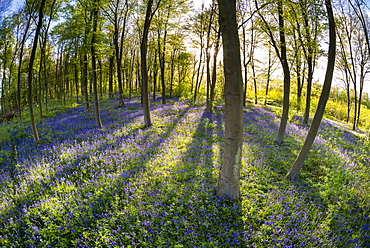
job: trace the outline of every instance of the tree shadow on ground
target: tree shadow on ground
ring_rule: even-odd
[[[298,245],[311,246],[323,246],[348,245],[352,243],[363,244],[368,237],[365,233],[366,229],[360,227],[354,228],[355,223],[365,223],[366,210],[362,208],[353,200],[353,196],[340,196],[345,198],[344,204],[358,214],[352,220],[346,219],[342,224],[330,215],[335,213],[340,214],[342,210],[333,210],[333,203],[337,204],[335,198],[343,193],[339,192],[332,196],[327,195],[329,184],[323,187],[324,178],[331,178],[336,175],[321,170],[330,168],[330,163],[334,162],[324,140],[318,136],[298,179],[294,182],[287,181],[285,176],[300,149],[307,130],[301,128],[292,122],[288,124],[286,133],[285,142],[282,146],[278,146],[272,142],[277,129],[277,118],[270,111],[260,108],[255,108],[247,111],[244,121],[246,122],[244,167],[242,173],[243,203],[247,221],[252,224],[253,234],[249,238],[258,246],[294,246]],[[353,235],[344,234],[352,227]],[[342,225],[347,227],[341,229]]]
[[[95,217],[103,213],[102,207],[106,204],[100,199],[94,199],[97,195],[95,186],[107,186],[103,184],[99,185],[99,181],[105,176],[116,173],[117,167],[114,163],[111,167],[105,168],[104,175],[99,175],[99,167],[104,167],[103,164],[109,162],[119,163],[122,167],[119,174],[120,180],[129,180],[138,173],[142,173],[146,170],[142,166],[148,158],[145,153],[137,157],[127,156],[125,161],[119,161],[115,158],[103,157],[99,156],[119,145],[125,140],[129,139],[136,150],[141,153],[139,143],[150,143],[152,147],[146,147],[145,151],[152,155],[157,152],[155,147],[160,145],[186,114],[189,107],[183,109],[176,119],[172,119],[173,123],[161,131],[161,136],[153,137],[150,133],[150,129],[146,130],[139,128],[131,130],[130,133],[102,141],[93,144],[93,149],[88,142],[83,142],[84,147],[76,147],[77,143],[69,144],[64,157],[54,162],[58,163],[59,168],[46,168],[51,161],[39,161],[39,163],[48,163],[44,167],[49,170],[53,170],[52,173],[47,174],[26,182],[18,183],[13,180],[14,188],[18,188],[14,196],[8,195],[12,199],[8,206],[3,208],[1,215],[3,226],[2,230],[6,230],[13,229],[13,233],[18,237],[11,242],[19,242],[13,244],[24,244],[27,240],[31,242],[34,238],[34,246],[43,239],[47,241],[48,230],[50,227],[57,227],[64,223],[69,223],[69,220],[54,220],[55,213],[48,212],[48,208],[43,206],[43,204],[52,204],[56,198],[60,203],[57,207],[61,213],[69,213],[73,215],[73,210],[80,208],[77,212],[81,217],[85,216],[83,223],[95,223],[100,219]],[[9,219],[16,219],[18,225],[9,228]],[[83,187],[89,186],[91,192],[87,191],[82,193],[79,189],[79,185]],[[4,233],[1,238],[10,240],[14,239]],[[70,229],[69,233],[73,233],[73,225],[69,224]],[[32,171],[32,168],[27,168],[25,164],[24,171]],[[88,164],[90,168],[82,168],[83,164]],[[74,236],[69,236],[67,240],[72,241]],[[83,213],[83,208],[92,210]],[[124,152],[124,147],[120,147],[120,153]],[[50,196],[45,200],[45,194]],[[63,187],[73,189],[65,189],[63,193]],[[53,239],[60,240],[60,236]],[[68,227],[59,227],[64,230]],[[95,137],[98,141],[100,137]],[[102,133],[99,133],[101,139]]]

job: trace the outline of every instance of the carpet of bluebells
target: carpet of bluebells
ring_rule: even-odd
[[[34,144],[28,122],[20,123],[16,121],[0,124],[0,247],[370,247],[370,145],[366,138],[334,125],[328,120],[323,122],[318,136],[298,179],[292,182],[284,178],[298,153],[308,129],[293,120],[288,124],[284,144],[280,146],[273,142],[279,123],[279,117],[269,108],[252,106],[244,109],[244,127],[243,166],[241,174],[241,199],[238,203],[216,198],[213,191],[222,162],[224,118],[222,105],[216,107],[212,114],[207,112],[204,106],[185,101],[170,100],[168,104],[152,101],[151,106],[152,126],[146,129],[143,125],[143,111],[139,99],[128,100],[124,107],[118,107],[118,101],[105,99],[101,103],[102,130],[96,127],[93,110],[86,110],[82,104],[72,104],[56,111],[37,123],[42,143]]]

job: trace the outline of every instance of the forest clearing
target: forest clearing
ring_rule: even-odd
[[[321,125],[319,134],[297,180],[291,182],[285,176],[296,156],[307,132],[307,128],[292,121],[288,123],[285,141],[281,146],[273,142],[278,126],[278,116],[266,106],[248,106],[243,113],[244,135],[241,176],[241,196],[238,202],[216,198],[214,191],[222,159],[224,123],[223,105],[216,106],[213,113],[207,112],[203,104],[195,105],[190,102],[170,99],[167,104],[161,104],[159,99],[151,102],[153,126],[147,128],[143,126],[143,111],[139,98],[128,101],[125,107],[118,107],[119,99],[101,99],[102,130],[96,127],[93,111],[71,101],[62,109],[59,104],[49,110],[50,116],[38,122],[39,131],[42,142],[38,144],[34,142],[28,126],[17,121],[0,124],[0,162],[1,166],[0,183],[0,247],[368,247],[370,243],[370,208],[369,172],[370,142],[363,137],[346,131],[325,120]]]

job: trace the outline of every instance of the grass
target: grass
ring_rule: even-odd
[[[366,247],[370,245],[370,199],[369,142],[326,121],[322,123],[319,135],[297,181],[291,182],[285,176],[301,147],[307,128],[294,123],[289,123],[284,145],[278,146],[273,142],[280,119],[268,108],[250,107],[245,109],[244,120],[245,125],[243,159],[243,167],[241,173],[241,201],[236,203],[214,197],[213,189],[222,163],[224,118],[222,106],[216,107],[214,113],[208,113],[202,105],[192,105],[188,102],[171,100],[167,105],[152,101],[151,112],[154,125],[149,128],[143,128],[143,112],[138,99],[127,102],[125,108],[117,108],[118,101],[104,99],[101,104],[101,112],[104,128],[99,130],[95,125],[93,111],[87,111],[80,105],[71,104],[69,109],[57,111],[37,123],[42,144],[33,144],[29,125],[16,122],[5,123],[0,126],[0,247]]]

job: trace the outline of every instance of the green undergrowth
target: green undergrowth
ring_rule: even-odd
[[[250,105],[244,109],[244,136],[240,202],[217,198],[213,192],[222,162],[224,143],[223,135],[224,125],[223,105],[216,106],[212,114],[207,112],[203,105],[169,99],[167,104],[160,104],[158,100],[151,103],[152,127],[143,127],[142,108],[138,99],[127,101],[125,107],[119,107],[116,100],[103,99],[101,103],[103,129],[96,129],[93,110],[86,110],[80,105],[71,105],[64,109],[55,109],[55,114],[38,122],[43,144],[33,144],[27,125],[11,122],[1,125],[2,129],[10,130],[10,135],[3,137],[3,148],[0,158],[1,171],[0,222],[0,246],[5,247],[365,247],[370,244],[369,207],[369,161],[370,147],[368,141],[329,124],[323,125],[297,180],[292,182],[285,177],[298,153],[308,129],[296,123],[289,123],[283,145],[277,145],[274,141],[280,118],[268,108]]]

